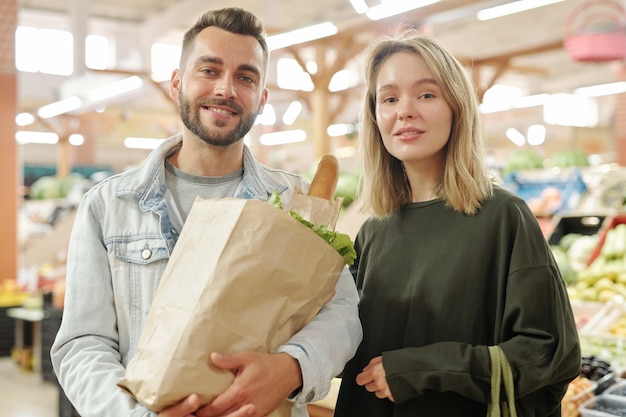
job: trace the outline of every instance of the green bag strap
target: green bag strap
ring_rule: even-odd
[[[491,362],[491,400],[488,406],[487,417],[501,417],[500,403],[501,371],[501,363],[498,350],[498,346],[488,346]]]
[[[511,367],[504,353],[498,345],[488,347],[491,361],[491,400],[487,412],[487,417],[499,417],[504,416],[517,417],[514,393],[514,384]],[[500,399],[500,391],[502,383],[504,384],[507,401],[503,402],[501,408]]]

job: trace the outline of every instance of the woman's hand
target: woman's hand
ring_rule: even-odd
[[[382,361],[382,356],[378,356],[373,358],[360,374],[357,375],[356,380],[357,384],[365,387],[367,391],[375,393],[376,397],[383,399],[387,398],[392,401],[394,400],[387,383],[386,376]]]

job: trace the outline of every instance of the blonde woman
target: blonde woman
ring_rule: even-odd
[[[513,369],[518,417],[560,416],[560,403],[569,382],[579,374],[581,357],[575,325],[563,280],[534,215],[522,199],[500,187],[485,164],[485,141],[475,90],[458,61],[433,39],[410,32],[399,36],[382,38],[369,47],[366,64],[366,86],[361,115],[361,153],[363,173],[362,205],[372,214],[356,236],[357,261],[351,270],[361,293],[360,313],[365,336],[355,356],[345,367],[335,417],[419,417],[484,417],[490,400],[490,345],[501,345]]]

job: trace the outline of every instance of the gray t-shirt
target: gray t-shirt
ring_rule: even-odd
[[[165,165],[166,170],[165,174],[167,187],[172,195],[183,221],[185,221],[191,209],[191,207],[196,197],[200,197],[204,199],[233,197],[237,188],[243,177],[243,168],[233,173],[222,176],[212,177],[198,176],[186,173],[178,169],[166,160]]]

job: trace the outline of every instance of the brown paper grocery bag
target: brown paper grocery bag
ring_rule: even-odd
[[[271,352],[286,341],[314,317],[332,294],[344,264],[343,257],[311,230],[294,219],[287,213],[263,201],[235,199],[196,199],[161,280],[138,344],[137,353],[128,364],[124,378],[118,384],[144,406],[157,412],[180,401],[191,393],[197,393],[205,405],[227,388],[234,377],[231,372],[220,370],[209,364],[209,352],[232,353],[246,351]],[[292,403],[286,402],[270,416],[289,417]]]

